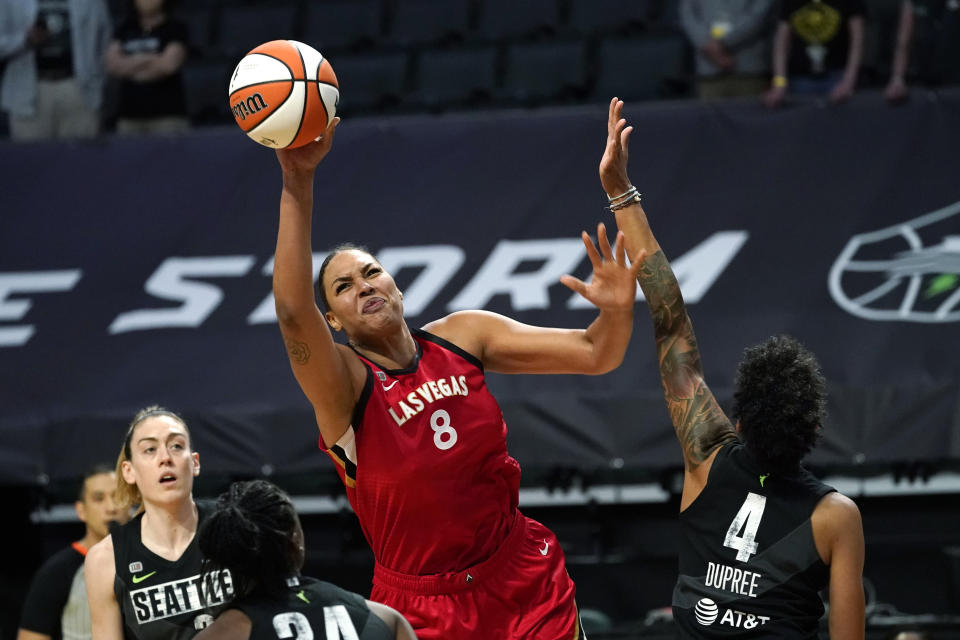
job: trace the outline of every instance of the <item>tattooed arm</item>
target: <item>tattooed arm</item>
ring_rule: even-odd
[[[330,149],[338,118],[325,131],[322,141],[294,149],[278,150],[277,155],[281,166],[283,182],[273,278],[273,290],[278,321],[292,369],[302,390],[312,404],[324,443],[329,447],[337,441],[349,427],[351,416],[365,379],[365,369],[355,355],[345,347],[334,342],[326,321],[315,301],[310,240],[313,209],[313,181],[316,167]]]
[[[634,256],[643,251],[645,258],[638,279],[648,303],[653,321],[659,367],[669,413],[682,448],[685,466],[684,503],[696,496],[706,479],[713,453],[723,444],[736,438],[736,433],[705,382],[697,343],[676,277],[649,226],[645,213],[638,202],[616,211],[617,225],[625,234],[628,255]],[[607,145],[600,166],[601,181],[608,195],[612,197],[625,192],[631,187],[626,172],[629,136],[632,130],[621,117],[623,102],[613,98],[609,108]]]

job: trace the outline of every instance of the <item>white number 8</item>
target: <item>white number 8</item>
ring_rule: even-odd
[[[451,448],[456,444],[458,436],[456,430],[450,426],[450,414],[446,411],[441,409],[434,412],[430,419],[430,423],[431,427],[435,433],[434,438],[434,443],[437,448],[441,450],[447,450]]]

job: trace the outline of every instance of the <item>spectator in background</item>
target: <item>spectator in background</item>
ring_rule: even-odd
[[[35,575],[24,604],[17,640],[47,640],[54,639],[75,640],[91,638],[91,624],[84,579],[83,564],[87,550],[106,536],[111,521],[125,521],[126,513],[119,508],[114,496],[116,483],[114,472],[110,467],[104,465],[95,467],[85,474],[75,506],[77,515],[86,527],[84,537],[58,552],[46,561]]]
[[[785,99],[788,89],[795,94],[828,95],[831,102],[838,103],[850,98],[855,90],[864,47],[865,11],[864,0],[783,0],[774,42],[772,86],[766,95],[765,102],[770,107],[779,106]],[[801,47],[791,47],[791,41],[796,37]]]
[[[915,58],[916,75],[919,81],[930,85],[960,81],[960,0],[902,0],[890,78],[884,92],[885,98],[892,103],[904,102],[908,96],[907,77],[912,52]]]
[[[181,71],[188,54],[188,32],[185,24],[169,15],[168,0],[128,0],[129,10],[126,18],[117,29],[106,55],[107,71],[120,80],[117,131],[124,134],[181,132],[189,128]]]
[[[703,100],[761,94],[768,84],[770,39],[775,13],[773,0],[681,0],[680,11],[682,26],[696,53],[696,68],[698,79],[698,97]]]
[[[0,89],[0,108],[9,113],[11,137],[16,140],[31,140],[47,138],[90,138],[98,134],[104,82],[102,63],[103,54],[109,42],[111,26],[108,10],[103,0],[0,0],[0,57],[7,62]]]

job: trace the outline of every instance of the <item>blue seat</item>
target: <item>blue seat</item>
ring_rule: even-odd
[[[596,79],[591,95],[596,99],[605,100],[615,95],[627,99],[641,100],[678,97],[687,91],[691,73],[689,66],[688,44],[683,36],[678,34],[653,36],[642,38],[624,38],[603,40],[599,48]]]
[[[463,38],[469,27],[469,0],[400,0],[393,4],[392,16],[389,22],[387,42],[401,46],[425,45],[454,42]]]
[[[183,81],[188,114],[193,124],[227,124],[233,121],[230,111],[228,95],[229,83],[235,64],[222,60],[209,60],[207,61],[190,61],[183,67]]]
[[[453,50],[443,49],[423,50],[418,57],[417,88],[411,96],[411,100],[429,108],[439,108],[484,102],[492,95],[495,81],[496,48],[492,47]]]
[[[519,2],[515,0],[484,0],[480,12],[476,33],[479,38],[486,40],[498,40],[508,38],[516,38],[556,32],[559,24],[559,10],[557,0],[523,0]]]
[[[408,56],[405,51],[390,53],[339,55],[330,60],[338,77],[341,93],[340,112],[346,114],[382,109],[399,103],[406,89]]]
[[[579,33],[585,34],[627,31],[646,26],[651,19],[654,7],[654,0],[571,0],[569,23],[572,30]]]
[[[383,7],[380,0],[338,0],[331,2],[318,2],[314,1],[306,3],[306,14],[303,23],[302,41],[325,53],[341,49],[360,47],[372,45],[380,38],[383,15]]]
[[[500,99],[525,103],[536,103],[564,98],[574,97],[583,93],[586,81],[586,46],[584,41],[519,44],[509,47],[506,53],[505,73],[502,87],[496,91]]]
[[[182,9],[175,12],[173,16],[183,21],[187,28],[190,52],[205,57],[211,52],[213,40],[212,34],[213,18],[212,10],[208,7],[192,7],[188,9]]]
[[[218,34],[218,49],[222,54],[231,58],[238,58],[257,46],[268,41],[282,39],[294,39],[296,5],[284,2],[276,3],[223,7],[220,12]]]

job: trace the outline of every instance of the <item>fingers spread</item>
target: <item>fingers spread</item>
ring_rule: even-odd
[[[598,223],[597,231],[598,243],[601,251],[604,258],[609,261],[613,259],[612,250],[606,233],[606,229],[603,222]]]
[[[582,238],[589,258],[594,269],[599,268],[602,263],[602,259],[600,255],[597,251],[589,235],[584,231],[582,231]]]
[[[563,275],[560,279],[561,284],[562,284],[580,295],[585,297],[585,293],[587,289],[587,285],[581,280],[570,275]]]

